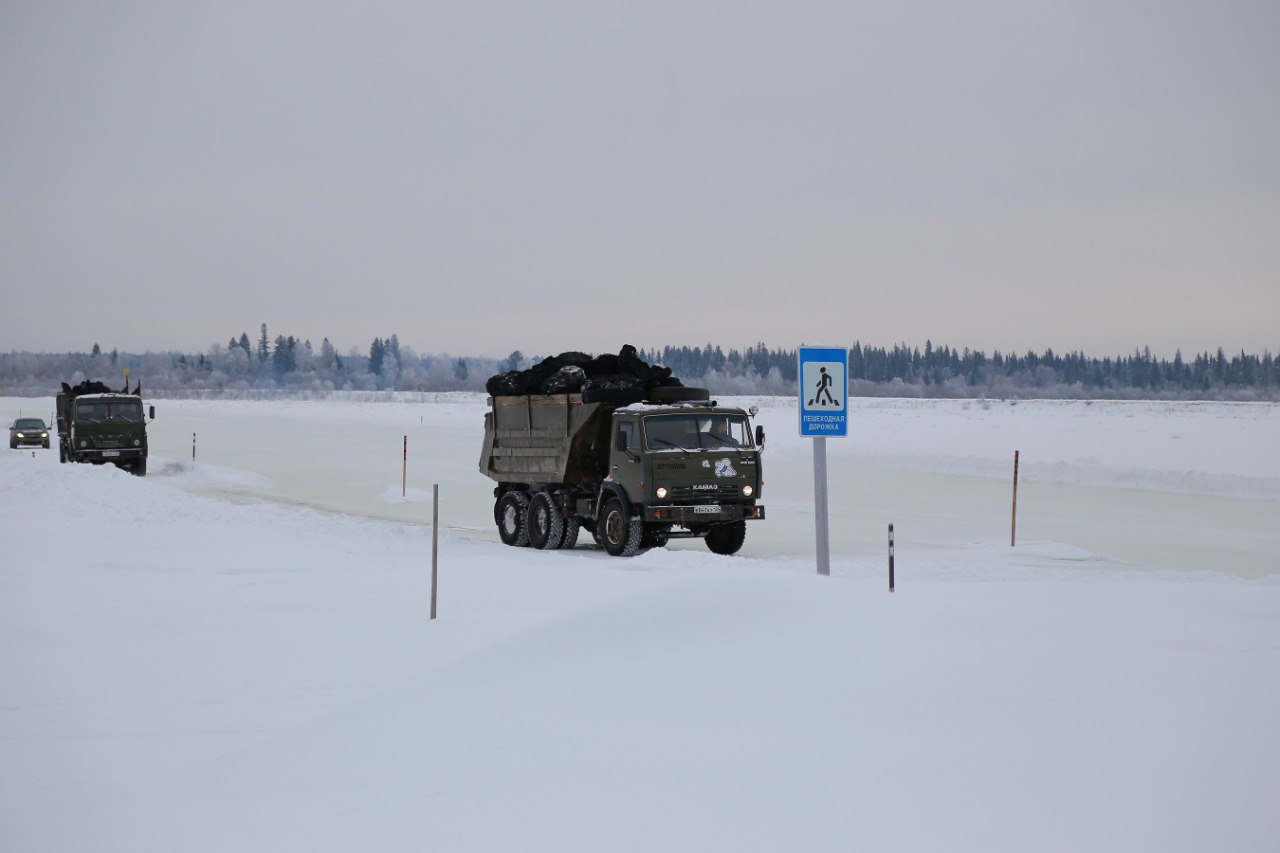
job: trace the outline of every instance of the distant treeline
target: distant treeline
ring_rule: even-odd
[[[373,339],[366,350],[351,348],[344,356],[324,337],[316,347],[309,339],[283,335],[270,336],[264,323],[253,340],[246,331],[202,352],[107,353],[96,342],[88,352],[55,354],[23,352],[0,353],[0,393],[19,396],[51,395],[63,381],[73,384],[87,378],[123,386],[123,372],[129,369],[132,383],[142,382],[144,392],[209,395],[281,391],[319,393],[337,390],[372,391],[481,391],[487,378],[497,372],[528,367],[541,358],[515,351],[503,358],[416,353],[394,334]],[[849,349],[850,394],[860,396],[1280,400],[1280,362],[1271,354],[1204,352],[1185,360],[1179,351],[1172,360],[1153,357],[1148,348],[1125,355],[1094,358],[1079,352],[1009,354],[932,345],[879,347],[857,342]],[[645,361],[668,366],[687,384],[704,385],[717,394],[789,395],[795,393],[796,350],[758,345],[741,350],[710,345],[640,350]]]
[[[1042,353],[1008,354],[934,345],[928,340],[922,348],[900,343],[888,348],[855,342],[849,350],[850,393],[861,396],[920,396],[965,397],[992,396],[1067,398],[1097,397],[1120,398],[1159,397],[1163,398],[1261,400],[1280,399],[1280,361],[1267,350],[1261,356],[1244,352],[1228,355],[1221,348],[1185,359],[1179,350],[1172,360],[1153,357],[1148,347],[1127,355],[1094,358],[1079,352],[1060,354],[1048,349]],[[792,393],[798,368],[795,349],[771,349],[761,343],[740,352],[709,344],[704,347],[669,347],[645,352],[644,357],[670,366],[679,376],[762,377],[768,387],[785,386],[779,393]]]

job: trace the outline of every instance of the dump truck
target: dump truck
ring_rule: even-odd
[[[496,482],[494,516],[501,540],[507,545],[548,550],[574,547],[584,527],[611,556],[631,556],[675,538],[702,538],[714,554],[734,554],[743,546],[747,521],[763,520],[761,452],[765,438],[763,429],[750,423],[757,411],[717,405],[703,388],[659,388],[644,402],[610,403],[608,393],[570,393],[488,397],[480,472]]]
[[[74,389],[64,383],[62,392],[56,395],[56,414],[60,461],[99,464],[113,464],[138,476],[146,476],[148,445],[140,388],[136,393],[103,391],[101,383],[85,383]],[[155,419],[155,406],[149,406],[149,419]]]

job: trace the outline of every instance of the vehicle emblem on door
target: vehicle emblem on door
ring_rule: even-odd
[[[715,476],[719,478],[733,477],[737,476],[737,472],[732,466],[730,458],[722,458],[715,461]]]

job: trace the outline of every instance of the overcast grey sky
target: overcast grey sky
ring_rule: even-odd
[[[1280,2],[664,3],[297,2],[88,3],[0,1],[0,350],[199,349],[258,328],[365,350],[373,336],[394,333],[418,351],[493,355],[672,344],[935,343],[1001,350],[1083,349],[1090,353],[1280,349]]]

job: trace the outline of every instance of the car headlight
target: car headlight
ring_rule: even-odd
[[[665,487],[659,487],[656,491],[656,497],[659,499],[664,499],[667,497],[668,491]]]
[[[48,433],[46,432],[42,432],[41,437],[44,438],[48,438]]]
[[[745,485],[742,489],[743,495],[749,497],[753,494],[754,490],[751,485]]]
[[[17,432],[16,435],[17,438],[25,438],[25,434],[21,432]]]

